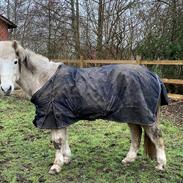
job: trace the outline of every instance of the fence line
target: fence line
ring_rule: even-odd
[[[67,60],[55,59],[51,59],[54,61],[58,62],[62,62],[69,65],[75,65],[82,68],[83,67],[87,67],[92,65],[90,64],[94,64],[94,66],[100,65],[113,64],[130,64],[147,65],[172,65],[179,66],[183,65],[183,60],[154,60],[156,61],[151,60],[147,61],[149,60],[82,60],[84,59],[76,60]],[[183,85],[183,80],[179,79],[172,79],[162,78],[162,81],[167,84],[174,84]],[[183,100],[183,95],[177,94],[168,93],[168,95],[171,99],[178,100]]]
[[[87,64],[85,65],[90,64],[134,64],[151,65],[183,65],[183,60],[154,60],[156,61],[151,60],[147,61],[149,60],[81,60],[83,59],[77,60],[67,60],[63,59],[65,60],[59,59],[51,59],[54,61],[58,62],[62,62],[66,64],[75,64],[80,65],[82,63]]]
[[[170,79],[162,78],[164,79],[160,79],[165,83],[170,84],[179,84],[183,85],[183,80],[179,79]]]

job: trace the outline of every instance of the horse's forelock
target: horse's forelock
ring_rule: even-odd
[[[19,71],[21,74],[21,66],[22,68],[21,64],[21,60],[19,59],[18,59]]]
[[[15,54],[18,58],[19,71],[21,74],[21,68],[22,68],[21,64],[21,60],[19,50],[18,49],[19,45],[17,44],[19,44],[15,39],[12,44],[12,46],[15,52]]]
[[[31,72],[33,75],[35,73],[36,69],[36,68],[33,64],[30,58],[31,57],[28,51],[26,50],[27,53],[25,58],[22,63],[23,63],[27,70]]]
[[[30,59],[30,51],[23,48],[17,41],[13,41],[12,46],[15,51],[16,56],[18,57],[19,70],[21,73],[22,67],[22,63],[25,67],[25,68],[33,74],[34,73],[36,69],[33,65]]]
[[[25,56],[23,47],[16,41],[13,41],[12,44],[12,46],[15,52],[16,56],[20,59],[24,58]]]

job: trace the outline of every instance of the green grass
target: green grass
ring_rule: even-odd
[[[7,98],[0,98],[0,182],[5,183],[13,183],[17,182],[26,183],[28,182],[65,183],[77,182],[82,183],[161,183],[183,183],[183,128],[177,127],[170,121],[166,119],[161,119],[161,126],[166,144],[167,162],[168,164],[165,172],[159,172],[155,170],[155,162],[150,160],[144,156],[142,146],[139,152],[138,158],[135,162],[128,166],[122,166],[121,161],[125,156],[128,151],[130,143],[130,135],[129,130],[126,124],[122,124],[98,120],[94,122],[81,121],[71,126],[69,129],[70,144],[72,152],[72,160],[69,165],[65,165],[60,173],[55,176],[48,175],[48,170],[54,159],[54,148],[50,141],[50,132],[37,129],[33,126],[32,122],[34,115],[34,107],[30,102],[12,97]]]

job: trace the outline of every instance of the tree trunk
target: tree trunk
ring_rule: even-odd
[[[8,0],[7,3],[7,18],[10,19],[10,0]]]
[[[14,3],[14,11],[13,9],[14,15],[14,22],[17,26],[18,24],[17,14],[18,4],[18,0],[15,0]],[[13,32],[13,38],[16,39],[16,29],[14,29]]]
[[[103,43],[102,45],[103,39],[103,31],[104,15],[104,1],[106,0],[99,0],[98,15],[98,22],[97,37],[97,57],[98,59],[102,59],[102,49],[103,45],[102,47]]]
[[[52,54],[51,56],[51,0],[49,0],[48,3],[48,36],[47,49],[48,53],[47,51],[48,58],[51,58]]]
[[[75,0],[71,0],[71,4],[72,20],[72,28],[74,35],[73,34],[74,43],[76,58],[79,59],[81,55],[80,50],[80,34],[79,30],[80,32],[79,27],[79,4],[78,0],[76,0],[76,3]],[[76,9],[75,7],[76,5]]]
[[[172,0],[172,5],[171,3],[172,9],[172,27],[171,38],[171,42],[174,42],[175,40],[176,35],[176,31],[177,21],[176,22],[177,17],[177,13],[176,10],[177,12],[177,7],[176,0]]]

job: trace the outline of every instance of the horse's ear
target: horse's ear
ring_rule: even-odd
[[[12,44],[13,49],[14,48],[16,56],[17,56],[20,61],[24,61],[26,57],[26,52],[24,48],[20,45],[18,41],[14,40]]]
[[[18,42],[15,40],[14,40],[12,45],[15,50],[17,50],[18,46]]]

